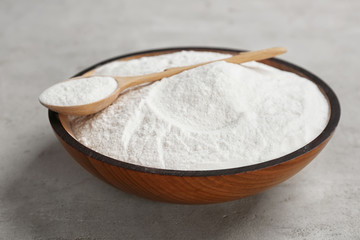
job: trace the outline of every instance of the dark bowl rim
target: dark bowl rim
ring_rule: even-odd
[[[278,158],[256,164],[234,168],[211,170],[175,170],[154,168],[137,165],[121,161],[101,154],[83,145],[75,139],[66,131],[59,118],[58,113],[50,110],[48,112],[49,120],[52,127],[55,132],[62,140],[73,148],[81,152],[87,156],[97,160],[108,164],[126,169],[147,173],[163,175],[198,177],[211,176],[230,175],[252,171],[270,167],[289,161],[306,153],[314,149],[331,136],[338,124],[340,117],[340,105],[337,97],[334,92],[325,82],[315,75],[300,67],[289,62],[275,58],[271,58],[269,61],[275,62],[293,69],[300,72],[319,87],[327,97],[330,105],[330,115],[328,123],[323,131],[312,141],[298,150]],[[73,76],[74,77],[80,76],[87,72],[107,63],[120,59],[137,55],[162,52],[188,50],[209,51],[217,51],[233,53],[246,51],[247,50],[213,47],[176,47],[174,48],[165,48],[140,51],[114,57],[100,62],[89,67]]]

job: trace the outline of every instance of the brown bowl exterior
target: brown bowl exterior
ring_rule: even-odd
[[[50,122],[58,139],[64,147],[77,162],[93,175],[106,182],[126,192],[154,200],[176,203],[195,204],[215,203],[229,201],[256,194],[288,179],[307,165],[325,146],[330,139],[338,123],[340,116],[340,106],[335,94],[323,81],[305,70],[287,62],[276,59],[269,59],[262,62],[280,69],[293,72],[310,80],[317,84],[328,100],[330,108],[329,122],[323,132],[314,140],[302,148],[285,156],[262,163],[244,167],[229,169],[205,171],[181,171],[150,168],[130,164],[107,157],[85,147],[74,138],[66,116],[49,111]],[[114,60],[127,60],[144,56],[157,55],[182,50],[212,51],[236,54],[242,50],[211,48],[176,48],[170,49],[155,50],[113,58],[93,66],[75,76],[87,75],[95,68]]]

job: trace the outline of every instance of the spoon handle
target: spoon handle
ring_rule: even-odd
[[[247,62],[251,61],[255,61],[267,59],[276,56],[286,53],[286,48],[280,47],[272,47],[274,48],[270,48],[261,50],[247,52],[243,52],[234,56],[227,58],[223,59],[223,61],[227,61],[226,62],[238,64]],[[220,60],[215,60],[218,61]]]
[[[228,58],[211,61],[193,65],[183,67],[179,67],[171,68],[167,69],[162,72],[153,73],[145,75],[130,77],[114,77],[119,82],[121,90],[123,90],[129,87],[149,82],[153,82],[161,79],[167,77],[180,73],[187,70],[218,61],[226,61],[226,62],[238,64],[251,61],[262,60],[266,59],[285,53],[286,49],[282,47],[273,47],[275,48],[270,48],[256,51],[242,52],[234,56]]]

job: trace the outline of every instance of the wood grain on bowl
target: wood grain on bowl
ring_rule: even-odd
[[[256,194],[286,180],[304,168],[325,146],[330,139],[338,123],[340,116],[340,106],[335,94],[324,82],[314,75],[303,69],[290,63],[276,59],[268,59],[261,62],[283,70],[293,72],[314,82],[320,89],[329,102],[330,112],[329,121],[326,127],[318,137],[302,148],[285,156],[258,164],[238,168],[204,171],[181,171],[150,168],[131,164],[116,160],[98,153],[88,148],[77,141],[73,135],[67,116],[60,115],[55,112],[49,111],[49,117],[56,136],[64,147],[79,164],[92,174],[102,180],[126,192],[150,199],[175,203],[198,204],[224,202]],[[112,61],[124,60],[173,52],[183,50],[213,51],[234,54],[240,52],[237,50],[202,48],[179,48],[160,50],[131,54],[107,60],[90,67],[75,76],[91,75],[96,67]]]
[[[116,166],[97,160],[82,153],[69,145],[60,138],[58,138],[64,147],[79,164],[95,176],[104,181],[126,192],[154,200],[176,203],[197,204],[213,203],[229,201],[256,194],[286,180],[298,172],[304,167],[318,154],[328,141],[327,140],[309,152],[294,159],[277,165],[257,170],[228,175],[208,176],[183,176],[165,175],[136,171]]]

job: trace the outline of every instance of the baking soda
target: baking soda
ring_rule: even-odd
[[[71,106],[87,104],[101,100],[108,96],[116,90],[117,86],[116,80],[111,77],[90,77],[88,78],[83,78],[67,81],[62,82],[55,85],[47,89],[39,96],[39,100],[43,103],[48,105],[59,106]]]
[[[130,89],[120,96],[112,105],[100,112],[90,116],[73,118],[71,124],[75,137],[84,145],[100,153],[119,160],[148,167],[179,170],[207,170],[231,168],[254,164],[280,157],[301,148],[319,135],[327,124],[329,109],[326,99],[314,83],[293,73],[282,71],[260,63],[252,62],[239,65],[223,62],[217,62],[189,70],[154,83]],[[198,63],[228,57],[224,54],[205,52],[184,51],[175,53],[126,61],[119,61],[108,64],[96,70],[96,74],[109,75],[129,76],[161,71],[167,68]]]

